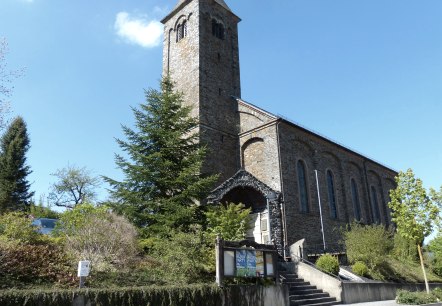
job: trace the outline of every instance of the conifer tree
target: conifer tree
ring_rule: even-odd
[[[0,212],[11,210],[23,210],[28,206],[30,199],[34,193],[29,191],[30,185],[26,177],[31,173],[30,167],[26,163],[26,154],[30,146],[30,142],[27,131],[26,124],[20,116],[13,120],[0,140]]]
[[[139,109],[132,109],[135,116],[135,130],[123,125],[123,131],[128,140],[116,139],[119,145],[128,156],[116,155],[116,165],[123,171],[125,178],[121,182],[107,177],[103,179],[112,186],[111,196],[114,201],[114,209],[123,213],[142,229],[143,237],[163,237],[168,236],[172,229],[186,230],[191,224],[198,223],[197,216],[197,203],[206,197],[208,192],[216,180],[216,176],[203,176],[200,171],[206,152],[205,147],[199,143],[198,124],[195,118],[190,117],[190,108],[183,105],[183,98],[181,93],[175,92],[170,78],[164,78],[161,83],[161,91],[150,89],[145,91],[146,103],[140,105]]]

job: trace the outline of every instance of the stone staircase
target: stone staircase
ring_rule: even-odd
[[[324,292],[320,289],[318,289],[314,286],[300,278],[298,278],[296,274],[291,274],[290,272],[282,271],[280,273],[282,283],[288,285],[290,290],[290,306],[304,305],[307,306],[322,306],[337,305],[342,303],[337,302],[335,298],[330,297],[328,293]]]

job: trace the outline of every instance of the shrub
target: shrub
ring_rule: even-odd
[[[333,256],[330,254],[324,254],[317,260],[316,265],[319,269],[323,271],[334,275],[338,275],[339,273],[339,262],[337,257]]]
[[[75,282],[75,267],[71,267],[71,262],[59,246],[49,242],[36,245],[28,244],[15,244],[0,242],[0,287],[4,288],[17,287],[23,286],[26,283],[57,283],[63,285],[68,285]]]
[[[39,204],[36,204],[32,202],[31,203],[29,207],[29,213],[35,218],[42,218],[57,219],[62,215],[58,212],[52,210],[51,207],[45,207],[42,200],[41,199]]]
[[[416,244],[408,239],[405,238],[398,234],[394,234],[394,244],[393,253],[397,259],[401,260],[402,261],[417,261],[418,259],[418,254]]]
[[[438,298],[440,300],[442,300],[442,289],[440,288],[436,288],[432,290],[432,294]]]
[[[83,260],[90,260],[92,267],[95,271],[114,271],[118,269],[130,267],[136,260],[138,252],[137,231],[135,227],[124,217],[108,211],[102,207],[97,208],[90,205],[79,205],[72,210],[65,213],[61,218],[61,228],[58,229],[58,235],[64,236],[64,248],[67,254],[73,257],[76,261]]]
[[[370,272],[377,272],[386,261],[386,256],[391,250],[393,246],[393,235],[391,230],[386,230],[383,225],[363,225],[356,223],[352,223],[347,229],[343,231],[343,236],[347,254],[350,263],[354,263],[358,261],[364,262],[367,266]]]
[[[7,290],[0,292],[0,305],[5,306],[28,305],[43,305],[47,306],[74,305],[110,306],[119,305],[133,306],[158,305],[219,306],[225,300],[234,301],[236,306],[244,306],[248,304],[248,299],[242,299],[242,291],[238,288],[227,289],[223,290],[216,286],[200,285],[189,286],[149,287],[142,287],[138,288],[134,287],[127,288],[68,290]]]
[[[396,296],[396,302],[401,304],[416,305],[428,304],[437,302],[437,297],[433,294],[428,294],[425,292],[412,292],[404,290],[398,290]]]
[[[32,219],[28,218],[24,213],[16,212],[11,212],[0,216],[0,235],[3,240],[19,243],[36,243],[40,242],[46,238],[37,232],[32,224]]]
[[[435,259],[437,260],[433,260],[433,262],[431,264],[431,268],[433,272],[434,273],[439,276],[442,276],[442,259]]]
[[[356,274],[361,276],[365,276],[368,275],[368,271],[369,272],[367,267],[364,262],[358,261],[353,265],[352,266],[352,271]]]
[[[156,266],[152,267],[152,271],[158,279],[167,282],[178,284],[196,283],[207,280],[214,267],[213,263],[215,259],[212,255],[214,248],[208,246],[204,238],[204,235],[200,227],[194,226],[190,232],[175,232],[169,239],[165,239],[157,242],[152,250],[151,255],[158,263]]]
[[[251,209],[245,209],[245,205],[241,204],[228,203],[230,204],[213,206],[205,213],[208,225],[206,232],[210,241],[215,242],[216,235],[219,235],[222,239],[230,241],[242,240],[245,238],[247,231],[250,227],[249,221]]]

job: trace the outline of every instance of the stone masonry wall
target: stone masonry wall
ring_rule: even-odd
[[[327,244],[337,243],[340,239],[339,228],[355,219],[355,212],[351,190],[351,179],[355,180],[358,192],[361,214],[361,222],[369,224],[373,223],[371,195],[369,191],[373,185],[376,189],[382,224],[390,224],[390,215],[387,206],[389,189],[394,188],[394,180],[395,172],[358,154],[348,150],[301,128],[283,121],[279,126],[282,166],[284,204],[286,213],[288,244],[290,245],[305,237],[308,245],[321,245],[322,241],[315,173],[314,169],[318,169],[318,176],[324,225],[325,239]],[[309,205],[309,213],[301,213],[298,176],[296,167],[298,160],[302,160],[306,167]],[[326,175],[328,169],[333,173],[338,219],[332,219],[331,214]]]
[[[198,118],[200,126],[200,141],[207,146],[210,156],[203,165],[203,172],[220,174],[219,183],[233,175],[240,168],[239,157],[238,136],[239,118],[236,101],[231,96],[240,96],[239,53],[238,48],[238,33],[237,24],[240,20],[231,12],[212,0],[193,0],[191,1],[180,1],[181,6],[163,20],[164,24],[163,75],[169,73],[176,86],[177,90],[183,92],[185,103],[192,107],[192,115]],[[224,25],[225,31],[223,40],[212,34],[212,20],[216,20]],[[176,38],[177,26],[187,19],[187,35],[178,42]]]

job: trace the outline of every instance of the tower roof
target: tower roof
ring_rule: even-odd
[[[183,7],[187,4],[193,0],[178,0],[178,2],[176,6],[173,9],[162,21],[163,23],[167,21],[170,17],[174,15],[176,11],[177,11],[182,7]],[[233,13],[229,7],[224,0],[213,0],[213,1],[221,6],[229,12],[233,14]],[[236,16],[235,13],[234,15]]]
[[[225,2],[224,0],[213,0],[217,3],[223,7],[227,10],[231,12],[232,12],[231,10]],[[173,11],[179,7],[179,6],[185,2],[187,2],[187,0],[179,0],[177,4],[173,10]]]

